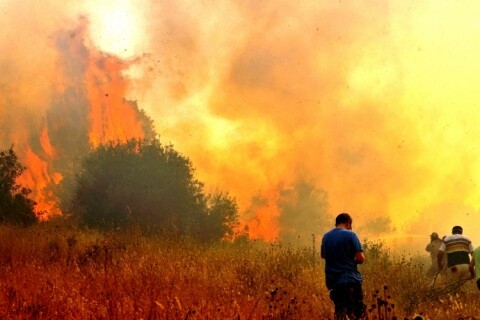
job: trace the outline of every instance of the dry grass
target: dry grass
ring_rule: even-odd
[[[0,319],[328,319],[332,317],[332,305],[325,287],[322,261],[308,248],[291,247],[280,243],[270,244],[251,243],[200,245],[186,239],[176,241],[143,235],[136,230],[103,234],[95,231],[88,231],[62,225],[44,224],[25,229],[0,226]],[[433,286],[431,280],[424,278],[424,260],[414,257],[393,258],[381,244],[367,243],[366,254],[368,262],[361,268],[365,278],[364,288],[370,319],[413,319],[415,314],[422,314],[427,319],[474,319],[479,294],[472,280],[458,289]]]

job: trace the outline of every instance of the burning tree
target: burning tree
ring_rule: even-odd
[[[10,223],[24,225],[28,225],[37,221],[36,214],[34,208],[36,203],[27,197],[31,192],[31,190],[22,186],[17,183],[17,178],[23,173],[26,168],[19,162],[12,146],[9,150],[0,150],[0,222],[5,223]]]
[[[162,231],[167,233],[192,235],[211,240],[217,240],[221,238],[231,236],[238,219],[236,201],[225,193],[219,193],[213,196],[203,194],[203,184],[194,177],[194,170],[189,159],[174,150],[172,146],[163,146],[157,139],[145,140],[132,139],[126,142],[112,142],[100,145],[86,156],[78,176],[71,209],[74,216],[79,217],[81,222],[93,227],[108,228],[135,224],[146,230]]]

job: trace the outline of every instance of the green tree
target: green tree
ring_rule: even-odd
[[[220,218],[221,223],[214,224],[221,211],[215,201],[209,206],[210,197],[203,194],[203,184],[195,178],[193,167],[189,159],[179,153],[171,146],[163,146],[157,139],[131,140],[125,143],[115,142],[100,146],[87,156],[77,177],[77,182],[71,207],[72,213],[89,226],[107,228],[135,224],[144,229],[179,234],[197,235],[205,238],[205,231],[211,227],[220,228],[234,225],[227,219],[237,214],[228,213],[224,214],[225,221]],[[215,233],[217,239],[231,231],[221,229],[225,231]],[[237,204],[231,204],[235,210]],[[226,205],[225,210],[231,210]]]
[[[26,168],[20,163],[14,151],[13,152],[13,145],[9,150],[0,150],[0,222],[23,225],[28,225],[38,221],[34,210],[36,203],[27,197],[31,192],[31,190],[22,186],[16,182],[18,177],[23,173]]]
[[[238,207],[235,199],[226,192],[218,192],[207,196],[207,214],[204,218],[205,223],[202,229],[202,235],[207,238],[206,240],[223,238],[226,239],[233,240],[235,236],[235,231],[239,224],[238,219]]]

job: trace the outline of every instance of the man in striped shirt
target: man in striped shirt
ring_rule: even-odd
[[[470,260],[470,256],[474,251],[472,243],[470,239],[463,235],[463,228],[460,226],[454,226],[452,229],[452,235],[445,237],[442,244],[439,249],[437,257],[438,269],[441,270],[446,267],[446,272],[447,282],[453,282],[461,280],[471,279],[471,276],[469,268]],[[445,267],[442,263],[445,253],[447,256],[447,264]]]

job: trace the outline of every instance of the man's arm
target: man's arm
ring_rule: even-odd
[[[365,261],[365,257],[363,252],[361,251],[357,252],[355,254],[354,260],[357,264],[361,264]]]
[[[437,254],[437,260],[438,268],[440,271],[443,267],[442,263],[444,254],[445,253],[441,250],[439,250]]]
[[[476,260],[472,259],[469,264],[469,268],[471,276],[471,279],[474,279],[475,277],[475,261]]]

